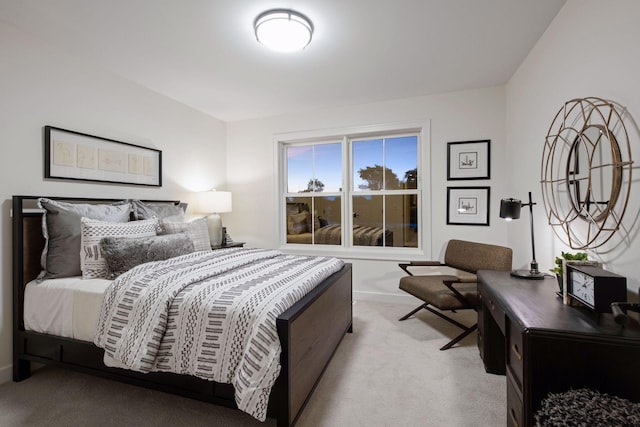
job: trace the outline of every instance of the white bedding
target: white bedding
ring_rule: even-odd
[[[27,284],[25,291],[24,321],[26,330],[44,333],[86,341],[93,342],[95,335],[96,327],[106,289],[111,284],[113,280],[99,279],[83,279],[79,277],[45,280],[38,283],[34,281]]]

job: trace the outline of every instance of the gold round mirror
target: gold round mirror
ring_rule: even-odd
[[[541,176],[543,199],[549,222],[560,239],[571,248],[578,249],[596,248],[608,241],[619,227],[628,202],[631,180],[631,152],[627,133],[619,111],[614,104],[598,98],[585,98],[568,101],[557,113],[549,129],[544,146]]]

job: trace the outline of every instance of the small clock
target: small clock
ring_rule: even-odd
[[[567,294],[580,302],[588,308],[598,313],[611,312],[610,304],[613,302],[626,302],[626,278],[598,267],[586,266],[579,266],[567,265]]]

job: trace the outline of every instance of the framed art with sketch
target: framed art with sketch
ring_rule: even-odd
[[[447,225],[474,225],[489,226],[489,205],[490,187],[447,187]]]
[[[473,141],[451,142],[447,143],[447,180],[467,180],[490,179],[490,140],[479,140]]]
[[[162,152],[159,150],[69,130],[62,129],[46,125],[44,129],[45,173],[45,179],[63,179],[150,186],[162,187]]]

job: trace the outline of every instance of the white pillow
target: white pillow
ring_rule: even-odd
[[[192,239],[194,247],[194,251],[200,251],[211,250],[211,246],[208,228],[207,217],[202,217],[189,222],[174,222],[162,220],[160,225],[162,230],[161,234],[187,233]]]
[[[103,255],[100,243],[101,239],[105,237],[129,237],[133,238],[142,237],[149,237],[157,235],[158,219],[154,219],[122,223],[108,222],[90,219],[83,217],[81,220],[81,247],[80,258],[82,274],[82,278],[106,278],[108,275],[108,268],[107,263]]]

